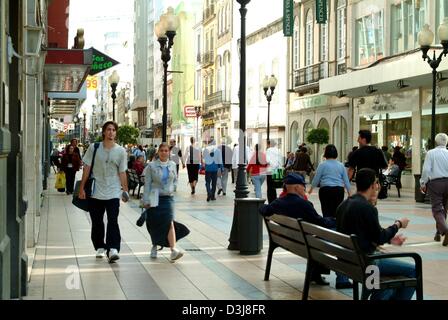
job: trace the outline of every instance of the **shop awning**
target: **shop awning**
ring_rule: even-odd
[[[44,91],[49,92],[78,92],[81,88],[89,72],[92,65],[92,50],[66,49],[48,49],[47,52],[44,70]]]
[[[423,87],[431,87],[432,83],[432,70],[427,62],[423,61],[421,52],[417,49],[416,52],[394,57],[390,57],[370,67],[345,74],[320,80],[319,84],[320,88],[320,94],[334,96],[361,97],[371,95],[375,95],[396,92],[401,89],[408,90]],[[448,59],[444,60],[437,71],[441,72],[446,72],[448,77]]]

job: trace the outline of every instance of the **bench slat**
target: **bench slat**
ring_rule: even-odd
[[[334,271],[340,272],[347,275],[347,276],[355,281],[362,283],[364,278],[363,270],[359,264],[355,264],[347,262],[342,260],[338,260],[334,257],[329,255],[322,252],[317,249],[310,248],[310,254],[313,261],[320,263],[325,266]]]
[[[343,247],[338,245],[316,237],[312,235],[306,235],[307,242],[310,248],[314,248],[324,252],[338,257],[344,260],[355,264],[359,264],[361,262],[357,253],[353,250],[347,249]]]
[[[268,229],[278,235],[286,237],[299,242],[304,245],[305,245],[305,241],[304,240],[303,235],[300,231],[291,229],[278,225],[274,224],[272,221],[270,221],[266,223]]]
[[[303,230],[305,234],[311,234],[331,242],[342,246],[348,249],[355,250],[355,246],[354,245],[351,237],[335,231],[328,229],[309,223],[302,221]]]
[[[307,258],[308,256],[307,250],[305,245],[304,244],[302,245],[298,243],[282,237],[275,234],[271,234],[272,238],[273,241],[281,247],[291,252],[304,258]]]
[[[287,216],[274,214],[275,215],[273,215],[269,217],[265,217],[265,219],[269,221],[273,221],[278,224],[296,230],[300,231],[300,227],[298,223],[297,219],[290,217]]]

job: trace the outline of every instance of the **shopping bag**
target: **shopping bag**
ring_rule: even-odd
[[[286,169],[280,168],[273,170],[272,177],[273,183],[275,188],[282,188],[283,186],[283,181],[285,174],[285,170]]]
[[[55,187],[59,192],[64,192],[65,190],[66,182],[65,173],[61,171],[60,171],[56,174],[56,178]]]

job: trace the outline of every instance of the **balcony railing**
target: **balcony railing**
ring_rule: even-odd
[[[211,5],[210,7],[206,8],[203,12],[203,23],[206,23],[207,21],[215,16],[215,5]]]
[[[220,91],[216,92],[207,96],[204,104],[205,108],[209,108],[219,104],[224,103],[226,102],[225,91]]]
[[[214,60],[214,51],[208,51],[202,55],[201,62],[203,66],[207,66],[211,64],[213,64]]]
[[[316,83],[321,79],[327,78],[329,75],[329,66],[328,62],[322,62],[306,67],[294,71],[294,87],[298,87],[309,84]]]

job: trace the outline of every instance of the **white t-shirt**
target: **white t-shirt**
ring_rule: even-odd
[[[125,149],[117,144],[116,144],[110,149],[105,149],[102,142],[100,143],[95,157],[95,161],[93,171],[93,175],[95,179],[95,184],[92,196],[93,199],[106,200],[121,198],[121,182],[119,177],[119,173],[127,172],[127,155]],[[88,166],[91,166],[94,150],[94,144],[91,144],[83,158],[83,162]]]

